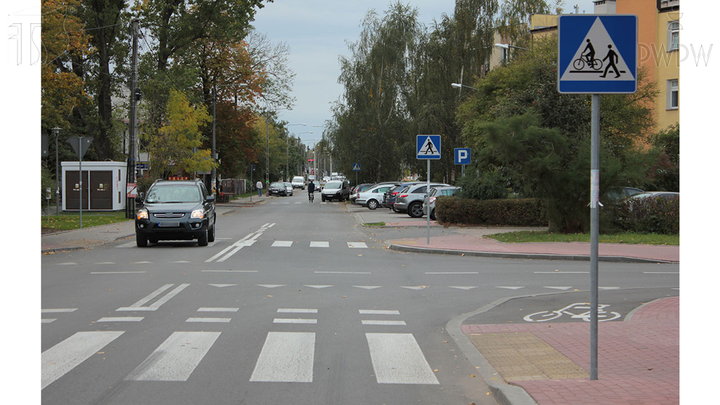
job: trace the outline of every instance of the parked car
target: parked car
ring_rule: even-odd
[[[286,191],[286,195],[292,196],[293,194],[293,188],[292,183],[288,182],[285,182]]]
[[[679,192],[657,191],[648,191],[641,193],[635,194],[629,197],[630,200],[637,200],[647,198],[656,198],[668,200],[679,198]]]
[[[399,193],[393,206],[396,212],[407,212],[408,215],[414,218],[419,218],[423,216],[422,204],[427,193],[428,183],[419,183],[414,185],[408,186]],[[430,183],[429,187],[448,186],[450,185],[443,183]]]
[[[419,184],[419,182],[400,182],[395,184],[396,186],[386,192],[384,196],[382,206],[386,208],[389,208],[396,212],[393,206],[398,194],[406,187],[412,185]]]
[[[344,201],[350,198],[350,188],[348,180],[332,180],[327,182],[326,182],[321,192],[322,201],[336,199],[340,201]]]
[[[295,188],[300,188],[305,191],[305,180],[303,176],[294,176],[291,182],[294,189]]]
[[[375,210],[382,203],[382,199],[386,191],[393,187],[393,184],[377,184],[364,191],[359,192],[356,197],[356,203],[371,210]]]
[[[637,194],[644,193],[645,191],[638,188],[630,187],[610,187],[603,197],[613,200],[619,200],[631,197]]]
[[[138,209],[135,222],[136,243],[138,247],[146,247],[149,242],[156,243],[160,240],[188,240],[197,239],[199,246],[206,246],[215,240],[215,197],[208,192],[205,186],[200,180],[190,181],[186,180],[180,181],[158,180],[135,202],[142,204]]]
[[[355,186],[351,188],[350,202],[354,204],[356,203],[357,194],[368,189],[373,186],[375,185],[371,183],[364,183]]]
[[[435,202],[438,196],[454,196],[462,188],[453,186],[448,187],[436,187],[432,189],[428,196],[427,201],[428,201],[427,205],[429,205],[430,219],[436,220],[435,209]],[[423,214],[428,215],[428,206],[423,202]]]
[[[284,196],[287,195],[287,190],[284,183],[282,182],[274,182],[269,185],[268,191],[269,195],[276,195],[280,196],[280,195]]]

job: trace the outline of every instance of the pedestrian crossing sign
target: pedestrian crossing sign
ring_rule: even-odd
[[[416,153],[417,159],[424,160],[439,160],[441,157],[441,135],[417,135],[416,142]]]
[[[354,163],[353,166],[352,170],[355,171],[360,171],[361,169],[360,164],[358,163]]]
[[[638,19],[636,15],[563,15],[559,17],[558,30],[558,89],[559,93],[578,94],[612,94],[635,93],[637,89],[638,37]]]

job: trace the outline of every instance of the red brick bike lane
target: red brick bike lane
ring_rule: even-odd
[[[592,381],[585,378],[551,379],[516,381],[510,383],[521,387],[540,405],[598,405],[679,404],[679,297],[658,299],[641,307],[626,321],[600,322],[598,334],[598,380]],[[589,373],[590,363],[589,323],[553,323],[549,324],[463,325],[462,330],[465,334],[532,333]]]

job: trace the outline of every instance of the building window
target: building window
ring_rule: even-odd
[[[679,50],[679,30],[680,28],[679,21],[669,21],[668,24],[668,43],[667,48],[668,52],[675,51]]]
[[[667,80],[667,110],[679,109],[679,84],[677,79]]]

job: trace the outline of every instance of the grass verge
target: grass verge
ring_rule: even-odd
[[[116,212],[83,212],[82,219],[82,225],[84,228],[121,222],[129,220],[125,216],[125,211],[120,211]],[[70,230],[75,229],[79,229],[79,214],[65,212],[57,216],[42,216],[41,220],[42,228],[47,229]]]
[[[566,234],[550,233],[546,231],[520,231],[516,232],[502,233],[490,235],[487,237],[506,243],[521,243],[544,242],[590,242],[590,234]],[[644,234],[627,232],[615,234],[599,235],[599,243],[606,243],[643,244],[650,245],[679,245],[679,235]]]

